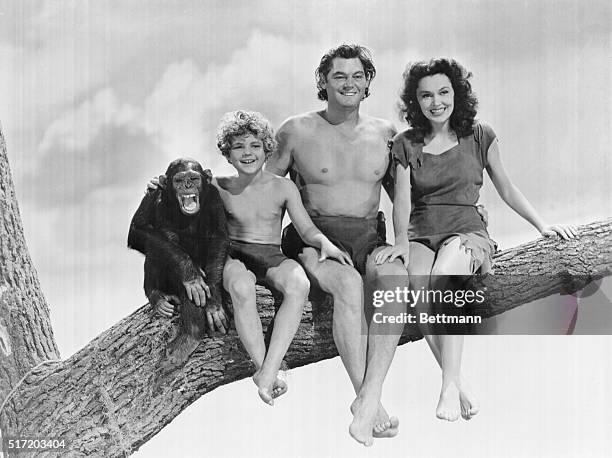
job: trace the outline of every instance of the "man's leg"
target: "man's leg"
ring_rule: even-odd
[[[363,383],[353,404],[354,419],[349,428],[351,435],[359,442],[367,446],[371,445],[373,437],[372,431],[379,434],[388,431],[390,436],[396,435],[399,422],[395,421],[391,425],[379,423],[379,419],[377,413],[382,393],[382,386],[393,357],[404,326],[402,323],[387,323],[380,319],[373,319],[369,331],[367,359],[367,368]],[[408,286],[408,279],[407,272],[400,260],[378,265],[374,264],[374,256],[381,248],[374,251],[368,258],[366,266],[366,281],[373,290],[393,290],[397,287],[403,288]],[[406,302],[400,301],[387,303],[376,311],[385,316],[401,316],[406,310]]]
[[[365,329],[365,322],[363,314],[363,291],[361,275],[352,267],[343,265],[333,260],[318,261],[319,253],[314,248],[306,247],[299,256],[301,262],[307,272],[318,284],[323,291],[332,295],[334,303],[333,320],[333,335],[336,346],[356,393],[361,386],[365,372],[367,341],[367,333]]]
[[[273,406],[273,398],[285,392],[286,388],[282,390],[275,386],[282,360],[299,326],[304,305],[308,297],[310,284],[302,267],[295,261],[287,259],[278,266],[268,269],[266,279],[278,290],[283,293],[283,300],[275,316],[273,330],[267,354],[261,368],[254,378],[259,387],[260,397],[269,404]]]

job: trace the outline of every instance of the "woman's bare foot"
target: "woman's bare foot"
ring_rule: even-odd
[[[377,413],[374,421],[374,425],[372,431],[373,438],[388,438],[395,437],[399,431],[399,421],[397,417],[390,417],[380,402],[379,403]],[[361,401],[357,397],[350,406],[350,410],[353,415],[355,415],[357,408],[357,404]]]
[[[479,412],[479,404],[475,396],[472,391],[471,386],[467,383],[463,377],[460,377],[460,394],[459,396],[461,408],[461,417],[465,420],[469,420]]]
[[[436,417],[443,420],[451,421],[455,421],[459,418],[460,408],[460,391],[457,382],[453,380],[448,382],[443,380],[440,396],[436,412]]]

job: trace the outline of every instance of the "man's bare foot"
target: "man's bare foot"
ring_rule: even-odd
[[[388,438],[395,437],[399,431],[399,421],[397,417],[390,417],[380,402],[379,403],[377,413],[374,422],[374,426],[372,432],[373,438]],[[357,403],[361,401],[357,397],[350,406],[351,412],[354,416],[357,409]]]
[[[271,378],[262,373],[260,369],[253,375],[253,379],[258,388],[258,393],[261,399],[267,404],[273,406],[274,404],[274,387],[276,379],[275,378]]]
[[[459,417],[460,408],[459,407],[459,388],[455,381],[445,382],[443,381],[439,400],[436,412],[437,418],[449,421],[456,421]]]
[[[354,413],[354,417],[349,429],[350,435],[358,442],[368,447],[373,444],[373,434],[375,426],[379,426],[379,429],[383,429],[376,422],[378,411],[379,402],[375,396],[365,397],[358,397],[352,402],[351,409]],[[386,429],[386,421],[384,426]]]
[[[470,385],[461,377],[460,380],[460,394],[459,396],[461,408],[461,417],[465,420],[469,420],[479,412],[479,404],[476,398],[471,389]]]

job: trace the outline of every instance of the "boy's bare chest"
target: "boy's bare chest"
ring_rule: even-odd
[[[236,195],[226,191],[222,192],[222,197],[229,222],[242,225],[247,224],[254,224],[258,221],[268,221],[278,219],[282,217],[283,207],[283,202],[269,190],[265,190],[262,192],[253,193],[245,192]]]

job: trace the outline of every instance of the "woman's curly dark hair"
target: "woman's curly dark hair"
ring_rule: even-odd
[[[224,114],[217,130],[217,145],[222,154],[227,158],[230,156],[231,144],[234,137],[252,134],[262,141],[266,159],[275,151],[277,144],[273,130],[269,122],[261,113],[241,110],[237,110]]]
[[[346,59],[359,58],[363,66],[365,75],[367,81],[371,82],[374,78],[376,74],[376,70],[373,63],[371,53],[366,47],[354,44],[343,44],[335,48],[330,49],[321,59],[319,66],[315,71],[315,75],[317,83],[318,92],[317,96],[319,100],[325,101],[328,100],[326,89],[324,87],[327,75],[331,69],[333,64],[333,59],[337,57]],[[369,97],[369,87],[365,89],[365,97]]]
[[[399,105],[401,115],[408,123],[412,127],[411,136],[414,141],[421,142],[432,130],[430,121],[423,115],[417,99],[417,88],[420,80],[424,77],[439,74],[444,74],[450,79],[454,92],[454,108],[450,118],[450,126],[459,139],[469,135],[473,132],[474,121],[477,111],[477,98],[471,87],[469,80],[472,76],[471,72],[453,59],[445,58],[432,58],[432,60],[409,63],[403,74],[404,83],[400,96],[401,101]]]

